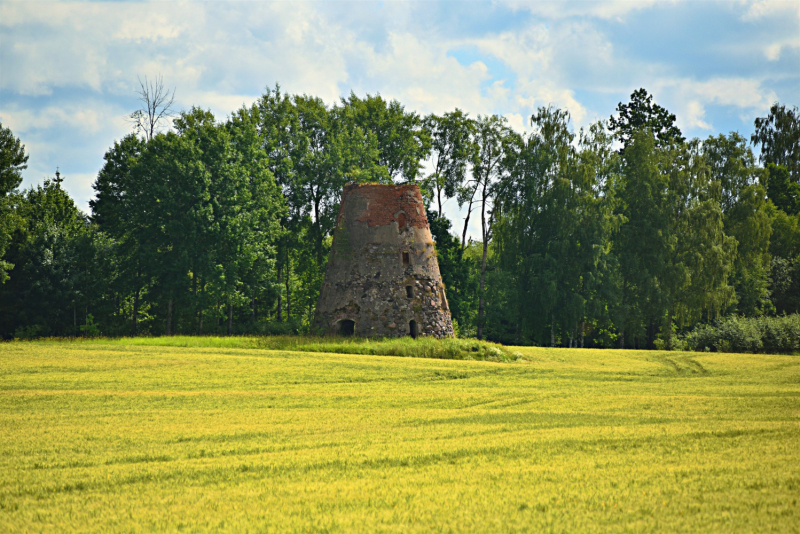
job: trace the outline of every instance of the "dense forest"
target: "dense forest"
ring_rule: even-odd
[[[0,124],[0,336],[7,339],[53,336],[285,333],[308,332],[325,270],[340,193],[347,182],[417,183],[422,189],[457,335],[515,344],[600,347],[672,348],[685,333],[723,319],[797,314],[800,304],[800,117],[797,107],[776,104],[756,124],[750,140],[736,133],[685,140],[674,116],[640,88],[611,117],[575,132],[568,111],[546,106],[530,117],[531,133],[523,136],[497,115],[472,117],[458,109],[442,115],[421,116],[379,96],[350,96],[331,106],[312,96],[284,94],[278,85],[222,122],[200,107],[174,115],[168,129],[159,87],[142,86],[143,109],[133,114],[138,128],[109,148],[96,178],[89,215],[79,210],[56,176],[26,190],[18,190],[28,158],[22,141]],[[447,200],[464,208],[465,220],[448,221],[442,209]],[[468,237],[468,228],[478,222],[479,240]]]

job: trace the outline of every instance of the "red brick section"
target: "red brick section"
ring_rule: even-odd
[[[345,187],[342,196],[342,205],[348,195],[354,194],[367,198],[367,208],[357,220],[359,222],[365,222],[370,226],[381,226],[390,224],[396,220],[396,216],[402,211],[406,214],[406,225],[421,228],[428,228],[428,223],[421,194],[418,186],[413,184],[401,185],[357,184],[351,184]]]

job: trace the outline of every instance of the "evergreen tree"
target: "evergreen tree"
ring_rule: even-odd
[[[0,122],[0,285],[8,279],[8,272],[14,265],[6,261],[4,257],[11,238],[12,233],[19,223],[14,205],[16,201],[16,191],[22,180],[21,171],[27,168],[28,157],[25,153],[25,149],[19,139],[14,136],[10,129],[3,127]]]

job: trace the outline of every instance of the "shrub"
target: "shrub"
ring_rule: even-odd
[[[748,318],[736,316],[726,317],[720,320],[714,325],[700,325],[686,336],[685,340],[690,350],[701,351],[762,353],[793,353],[800,352],[800,315],[794,314],[776,317],[762,317]]]

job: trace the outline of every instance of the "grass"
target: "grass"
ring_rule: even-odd
[[[377,339],[346,337],[291,336],[190,336],[102,338],[95,339],[73,338],[70,342],[125,346],[146,346],[208,348],[233,348],[277,350],[303,352],[317,352],[444,359],[488,361],[516,361],[522,358],[521,353],[499,344],[471,339],[437,339],[429,337],[414,339],[408,337]],[[63,343],[64,339],[54,338],[50,342]]]
[[[608,532],[799,532],[800,524],[800,358],[790,356],[565,349],[515,348],[525,361],[500,363],[297,351],[306,341],[274,351],[247,345],[256,338],[206,338],[202,341],[157,338],[84,342],[17,342],[0,344],[0,532],[213,531],[248,532]],[[347,351],[368,345],[354,342]]]

